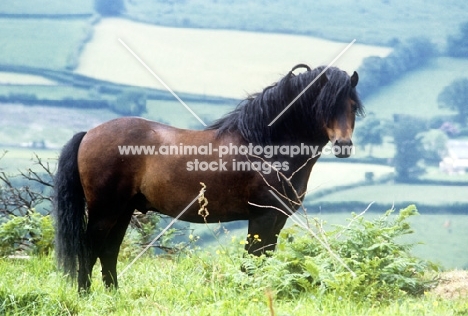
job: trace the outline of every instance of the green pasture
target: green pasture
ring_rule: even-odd
[[[433,205],[440,206],[443,210],[443,206],[456,203],[464,204],[468,204],[468,186],[455,186],[408,184],[377,184],[373,185],[365,185],[329,194],[323,197],[309,201],[315,205],[318,205],[323,202],[355,202],[370,203],[374,201],[381,203],[386,203],[390,206],[394,203],[400,203],[415,204],[422,202],[427,205]]]
[[[29,168],[36,170],[41,171],[41,168],[37,166],[36,162],[36,155],[41,158],[42,161],[50,164],[52,171],[55,171],[55,167],[58,159],[59,153],[59,149],[54,150],[40,149],[24,148],[0,146],[0,157],[2,157],[0,160],[0,171],[4,171],[8,174],[15,175],[19,173],[19,171],[24,171]]]
[[[157,121],[181,128],[202,129],[205,127],[185,108],[185,106],[176,100],[147,100],[147,113],[144,113],[142,116],[148,119]],[[205,102],[187,102],[184,103],[198,116],[203,120],[205,124],[209,125],[216,120],[234,109],[236,103],[230,104],[217,104]]]
[[[8,96],[13,94],[22,95],[34,95],[37,99],[58,100],[62,100],[66,98],[85,99],[90,97],[90,91],[88,90],[66,85],[27,85],[21,84],[15,85],[9,84],[7,85],[0,85],[0,96]],[[99,99],[106,95],[101,95],[103,96],[98,96]],[[97,95],[97,92],[94,93]]]
[[[468,63],[468,59],[461,59],[444,57],[435,58],[425,67],[409,72],[388,86],[381,87],[377,93],[373,94],[366,99],[364,104],[367,113],[373,112],[378,117],[393,120],[393,114],[404,114],[427,118],[441,115],[454,114],[454,112],[444,109],[439,109],[437,101],[438,94],[442,91],[444,87],[449,85],[456,79],[467,76]]]
[[[440,316],[465,315],[468,310],[468,305],[465,298],[451,299],[443,299],[430,292],[418,297],[406,296],[401,299],[390,301],[368,300],[357,301],[346,295],[341,296],[332,294],[301,294],[292,299],[278,299],[270,289],[249,287],[249,277],[241,272],[228,271],[230,275],[226,275],[226,266],[233,265],[228,254],[210,254],[203,250],[188,256],[180,258],[146,257],[140,258],[121,279],[119,291],[105,290],[99,279],[100,269],[95,269],[94,285],[89,295],[78,295],[76,288],[71,286],[56,268],[55,262],[51,256],[26,260],[2,258],[0,264],[0,313],[4,315],[120,315],[211,315],[215,316],[262,315],[285,315],[305,316],[314,315],[357,316],[361,315],[396,316],[417,315]],[[119,272],[128,264],[129,260],[121,260],[118,265]],[[240,280],[245,280],[245,285],[239,287]]]
[[[88,14],[93,13],[93,0],[71,0],[67,1],[57,0],[22,0],[20,1],[4,1],[0,2],[0,14],[31,14],[29,15],[44,14],[50,15],[59,14]]]
[[[374,1],[370,0],[351,2],[344,0],[322,3],[316,3],[305,0],[297,1],[292,6],[286,1],[237,1],[228,3],[213,0],[207,1],[171,2],[147,0],[127,2],[128,15],[135,19],[160,25],[185,27],[235,29],[253,31],[301,34],[348,42],[355,38],[359,43],[386,45],[405,38],[425,36],[442,46],[447,35],[456,32],[458,25],[466,20],[467,4],[453,0],[448,2],[440,1],[435,1],[428,3],[422,0],[407,2]]]
[[[71,19],[67,20],[55,19],[38,19],[30,18],[26,19],[4,18],[0,18],[0,60],[0,64],[31,66],[40,68],[59,69],[64,69],[72,57],[79,44],[85,37],[90,30],[89,21],[86,19]]]

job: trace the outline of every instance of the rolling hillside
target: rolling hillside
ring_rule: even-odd
[[[174,90],[205,95],[215,95],[241,99],[275,82],[295,65],[299,63],[305,63],[314,67],[329,63],[349,44],[302,36],[219,30],[207,30],[161,27],[119,19],[102,19],[95,27],[93,40],[87,44],[81,57],[77,72],[89,76],[116,82],[165,89],[162,85],[132,56],[118,40],[120,38],[160,77]],[[362,45],[358,41],[335,64],[349,72],[356,70],[363,58],[373,55],[385,56],[390,52],[390,48]]]
[[[394,113],[403,113],[428,118],[436,115],[453,114],[451,111],[444,109],[439,109],[437,102],[438,94],[448,85],[454,80],[461,77],[467,77],[468,59],[462,59],[443,57],[435,59],[425,67],[406,74],[390,85],[380,88],[378,93],[372,95],[366,99],[365,105],[367,112],[373,112],[380,118],[392,119]]]

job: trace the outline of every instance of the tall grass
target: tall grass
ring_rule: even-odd
[[[462,298],[453,300],[444,300],[428,291],[420,294],[404,288],[399,292],[391,293],[384,290],[393,288],[398,282],[381,283],[362,287],[353,285],[369,279],[368,273],[372,276],[369,263],[386,261],[391,265],[383,266],[382,270],[399,267],[396,263],[406,261],[404,257],[392,261],[392,251],[401,254],[401,247],[389,240],[362,252],[366,247],[357,247],[357,253],[369,253],[371,257],[358,263],[359,258],[351,257],[345,260],[356,270],[357,278],[347,280],[346,273],[331,274],[339,265],[328,264],[325,271],[318,267],[319,277],[326,286],[311,283],[307,273],[316,274],[312,258],[319,267],[321,258],[327,257],[326,251],[301,256],[299,250],[317,251],[314,240],[296,234],[297,240],[289,243],[287,233],[282,236],[283,246],[270,258],[255,259],[246,255],[243,250],[244,239],[223,231],[231,241],[211,248],[194,247],[179,255],[163,256],[145,255],[120,278],[120,290],[106,290],[99,280],[100,269],[95,266],[92,290],[89,294],[80,295],[57,270],[52,256],[36,257],[26,260],[0,258],[0,315],[133,315],[137,313],[141,315],[358,315],[458,315],[468,312],[468,302]],[[357,234],[352,239],[342,238],[346,245],[345,252],[356,242],[367,240],[373,242],[370,236],[382,237],[387,233],[392,234],[409,229],[403,218],[397,217],[395,222],[377,221],[370,222],[356,217],[353,222],[359,230],[351,229],[346,233]],[[257,266],[247,274],[240,271],[240,265],[253,264]],[[121,258],[117,270],[122,271],[129,261]],[[387,257],[375,258],[382,249],[391,251]],[[428,278],[419,279],[409,275],[407,280],[417,282]],[[373,296],[377,292],[390,295]],[[251,235],[250,242],[255,242],[256,237]],[[335,237],[328,235],[330,244]],[[389,273],[375,269],[376,273]],[[364,268],[368,272],[360,271],[358,267]],[[413,212],[408,208],[406,216]]]

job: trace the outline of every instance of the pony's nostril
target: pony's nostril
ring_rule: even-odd
[[[333,146],[333,151],[334,155],[338,158],[348,158],[354,151],[353,143],[351,139],[348,139],[344,140],[336,140]]]

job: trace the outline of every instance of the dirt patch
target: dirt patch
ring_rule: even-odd
[[[445,299],[451,299],[468,298],[468,271],[462,270],[456,270],[452,271],[444,272],[441,276],[441,280],[437,287],[432,291],[435,295]]]

